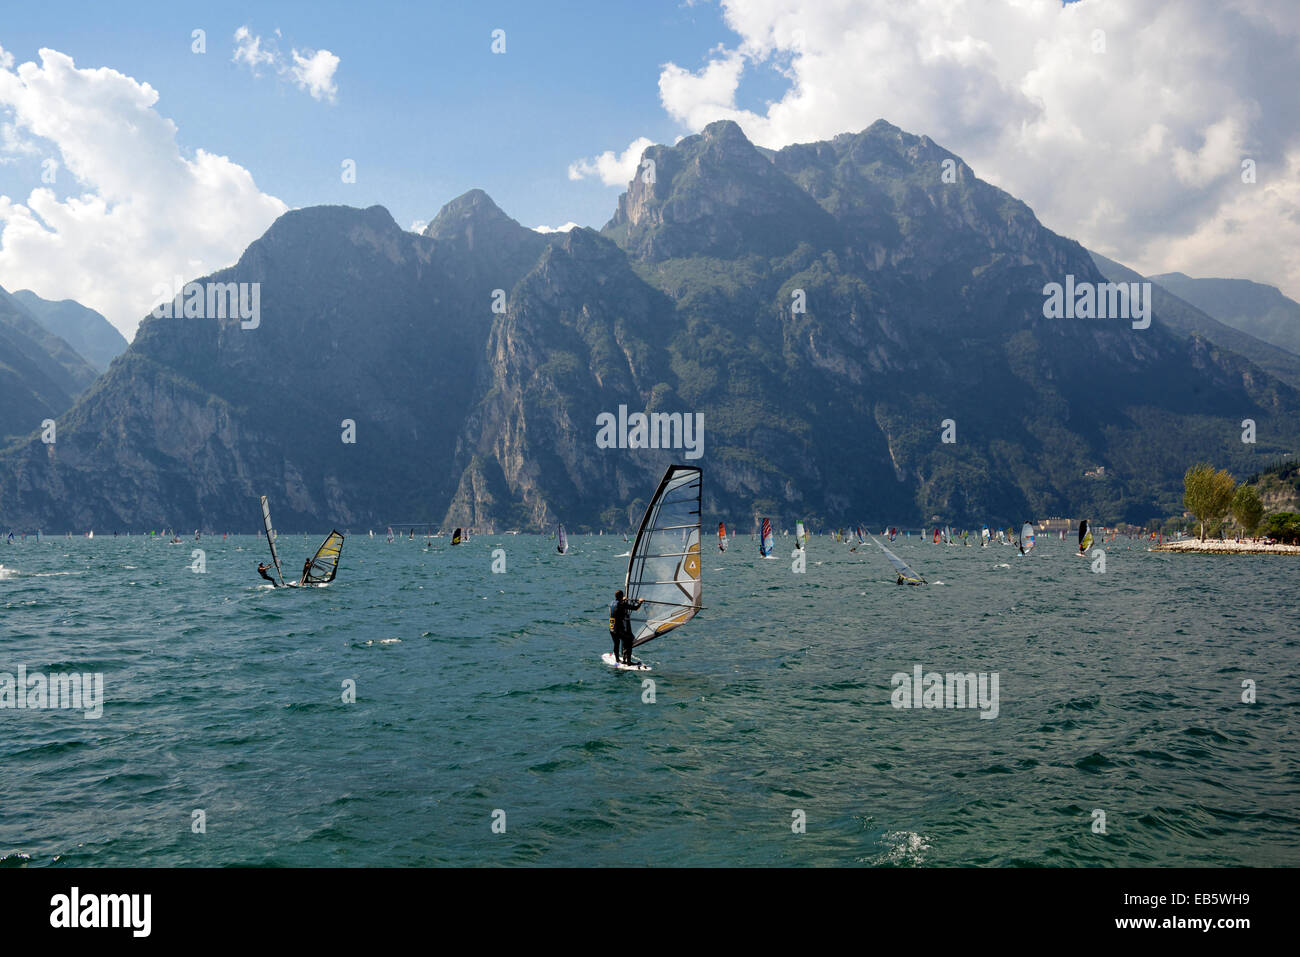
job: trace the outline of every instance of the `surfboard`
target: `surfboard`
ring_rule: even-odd
[[[633,658],[633,665],[628,665],[624,664],[616,659],[612,653],[607,652],[601,656],[604,663],[619,670],[642,671],[652,671],[650,667],[645,665],[637,659]]]

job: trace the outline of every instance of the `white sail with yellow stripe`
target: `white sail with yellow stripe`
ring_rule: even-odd
[[[675,465],[669,467],[645,513],[630,555],[624,590],[629,600],[640,600],[643,604],[629,615],[634,647],[678,628],[700,611],[702,591],[700,546],[701,532],[702,472],[699,468]]]

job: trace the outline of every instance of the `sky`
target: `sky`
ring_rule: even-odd
[[[320,204],[384,205],[403,228],[420,229],[446,202],[477,186],[529,228],[600,227],[610,218],[646,144],[673,142],[720,118],[735,119],[754,143],[773,148],[861,130],[880,117],[956,152],[982,177],[1026,201],[1048,227],[1141,271],[1255,279],[1300,297],[1300,1],[1278,0],[808,0],[460,3],[187,3],[142,1],[125,6],[98,2],[6,4],[0,20],[0,287],[82,302],[104,313],[128,338],[158,298],[156,287],[229,266],[285,210]]]

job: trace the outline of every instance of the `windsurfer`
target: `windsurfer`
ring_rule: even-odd
[[[641,608],[642,600],[631,600],[625,599],[623,590],[616,590],[614,600],[609,607],[609,626],[614,646],[613,651],[615,659],[627,665],[631,664],[631,654],[633,642],[633,635],[630,622],[630,611]],[[620,644],[622,651],[620,655]]]
[[[299,584],[303,585],[307,584],[307,580],[310,574],[312,566],[312,559],[309,557],[305,562]]]
[[[269,575],[269,570],[271,566],[265,563],[260,563],[258,567],[259,575],[271,583],[274,588],[277,584],[274,578]]]

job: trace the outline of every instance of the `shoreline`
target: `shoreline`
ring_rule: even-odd
[[[1153,546],[1149,551],[1191,554],[1225,554],[1252,555],[1275,554],[1300,555],[1300,545],[1269,544],[1253,541],[1234,542],[1208,539],[1203,542],[1194,538]]]

